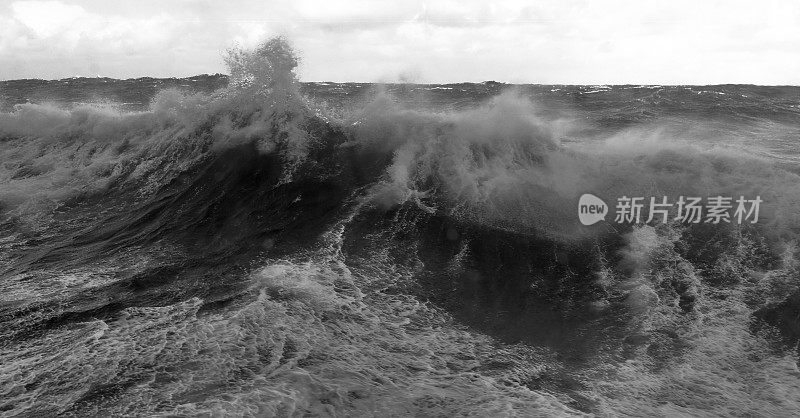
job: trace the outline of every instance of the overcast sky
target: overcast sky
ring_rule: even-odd
[[[800,85],[800,0],[719,1],[681,0],[647,1],[565,0],[488,2],[467,0],[424,1],[196,0],[147,0],[125,1],[91,0],[16,1],[0,0],[0,79],[99,76],[122,78],[145,76],[184,76],[225,71],[221,52],[235,44],[250,47],[272,35],[286,34],[301,56],[300,78],[307,81],[398,81],[440,82],[493,80],[509,82],[590,84],[609,83],[686,84],[736,83]]]

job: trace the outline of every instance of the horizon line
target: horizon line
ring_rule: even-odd
[[[767,84],[727,82],[706,84],[684,83],[680,84],[666,83],[556,83],[524,82],[520,83],[494,80],[470,81],[428,82],[400,81],[339,81],[317,80],[297,80],[301,83],[363,84],[388,85],[446,85],[469,84],[486,84],[491,83],[515,86],[630,86],[657,87],[681,87],[704,86],[730,86],[734,85],[741,86],[772,87],[800,87],[800,84]],[[227,73],[201,73],[188,76],[169,76],[165,77],[147,76],[120,78],[101,76],[72,76],[60,78],[28,78],[0,79],[0,83],[19,81],[43,81],[48,82],[81,79],[93,80],[98,79],[106,79],[120,81],[147,79],[167,80],[172,79],[189,79],[197,77],[231,77]]]

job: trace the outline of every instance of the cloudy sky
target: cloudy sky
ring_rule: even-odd
[[[234,45],[249,47],[274,34],[287,35],[302,57],[300,78],[307,81],[408,81],[433,82],[494,80],[510,82],[592,84],[601,83],[697,84],[723,83],[800,84],[800,2],[791,0],[728,1],[666,0],[568,0],[487,2],[474,0],[412,1],[352,0],[337,1],[283,0],[138,0],[134,1],[78,0],[18,1],[0,0],[0,79],[105,76],[120,78],[146,76],[185,76],[203,73],[225,72],[221,52]]]

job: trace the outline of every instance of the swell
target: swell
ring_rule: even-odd
[[[308,121],[309,132],[315,132],[321,145],[308,150],[308,157],[302,164],[290,167],[280,149],[264,154],[256,140],[216,150],[192,160],[187,169],[175,171],[171,163],[157,168],[151,175],[159,179],[158,188],[141,195],[148,182],[121,177],[103,190],[71,196],[61,204],[44,229],[25,228],[25,218],[6,222],[9,232],[18,236],[2,272],[5,277],[21,276],[31,280],[48,280],[35,275],[37,271],[68,271],[109,264],[131,266],[116,272],[113,284],[70,295],[68,299],[71,308],[62,311],[63,300],[40,301],[22,310],[7,305],[0,313],[4,321],[23,316],[46,318],[36,323],[23,322],[21,327],[6,327],[6,343],[35,336],[48,330],[91,319],[113,319],[130,306],[167,306],[196,296],[205,300],[204,309],[219,308],[239,296],[249,285],[241,280],[242,272],[251,269],[253,261],[265,256],[276,258],[310,250],[352,204],[353,192],[371,176],[356,164],[347,164],[347,160],[358,161],[351,149],[336,147],[343,141],[341,132],[319,121]],[[143,257],[150,260],[143,265],[135,260]],[[287,169],[297,174],[286,180]],[[46,313],[61,310],[56,317]]]

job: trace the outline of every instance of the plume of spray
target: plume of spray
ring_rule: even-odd
[[[236,144],[242,141],[258,140],[260,152],[271,153],[280,148],[289,162],[296,167],[307,155],[309,145],[309,138],[304,127],[304,120],[311,115],[305,101],[299,93],[297,76],[294,72],[298,64],[298,58],[287,40],[282,37],[275,37],[266,41],[251,51],[235,48],[228,49],[225,60],[230,72],[230,86],[223,103],[225,114],[215,128],[215,136],[223,138],[222,143]],[[291,176],[291,169],[286,176],[287,182]]]

